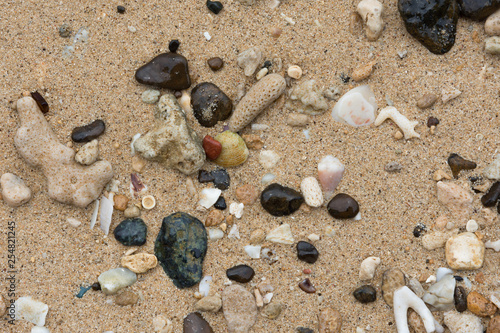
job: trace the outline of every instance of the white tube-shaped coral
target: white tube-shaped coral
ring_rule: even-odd
[[[414,129],[418,122],[419,121],[409,121],[408,118],[401,114],[396,108],[392,106],[388,106],[380,111],[380,112],[375,120],[374,125],[378,126],[384,122],[385,120],[389,118],[394,121],[399,128],[403,131],[404,138],[408,140],[414,137],[419,138],[420,136]]]
[[[397,289],[394,293],[394,314],[398,333],[410,333],[408,325],[407,314],[408,308],[412,308],[422,319],[427,333],[438,332],[440,331],[440,325],[436,328],[435,320],[430,311],[422,300],[406,286]]]

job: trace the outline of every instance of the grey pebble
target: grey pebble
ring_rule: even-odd
[[[403,167],[399,163],[395,162],[389,162],[389,163],[385,165],[384,170],[387,172],[392,173],[399,172]]]

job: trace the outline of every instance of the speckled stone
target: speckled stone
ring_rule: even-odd
[[[192,312],[185,317],[183,323],[183,333],[212,333],[214,332],[210,325],[202,316],[202,315],[196,312]]]
[[[383,275],[381,288],[382,290],[382,295],[385,301],[389,306],[393,307],[393,295],[396,290],[406,285],[406,279],[404,273],[400,269],[396,268],[392,268],[385,271]]]
[[[138,218],[131,219],[125,219],[116,227],[114,231],[114,235],[115,239],[124,245],[129,246],[140,246],[146,244],[147,232],[147,226],[142,219]]]
[[[248,333],[255,323],[257,316],[257,308],[254,296],[241,285],[234,284],[225,288],[222,295],[224,316],[227,322],[227,328],[229,333]]]
[[[203,82],[194,87],[191,92],[191,104],[193,109],[193,113],[199,124],[205,127],[212,127],[217,124],[218,121],[226,120],[231,115],[233,108],[232,102],[226,94],[218,87],[215,84],[207,82]]]

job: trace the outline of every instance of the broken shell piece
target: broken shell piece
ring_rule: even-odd
[[[354,81],[358,82],[363,80],[369,77],[372,73],[373,69],[377,62],[378,61],[374,60],[370,62],[360,66],[356,68],[353,72],[351,76]]]
[[[498,252],[500,251],[500,240],[498,240],[494,242],[490,241],[487,241],[485,244],[485,248],[490,248]]]
[[[213,205],[216,203],[222,192],[220,189],[210,188],[206,188],[201,191],[200,198],[198,204],[208,209]]]
[[[253,259],[259,259],[260,257],[261,245],[248,245],[244,247],[244,251]]]
[[[364,260],[363,261],[360,266],[359,279],[362,280],[368,280],[372,279],[375,273],[376,267],[380,264],[381,260],[379,257],[369,257]]]
[[[419,138],[420,136],[414,129],[415,126],[418,125],[418,121],[410,121],[394,107],[390,106],[381,110],[375,121],[375,126],[379,126],[381,124],[387,119],[389,118],[394,121],[399,128],[403,131],[406,140],[413,138]]]
[[[156,202],[155,198],[151,195],[146,195],[148,196],[143,197],[142,201],[142,205],[145,209],[149,210],[154,208],[156,204]]]
[[[410,333],[408,325],[407,312],[408,308],[412,308],[415,312],[419,314],[424,324],[425,328],[428,333],[435,332],[444,332],[444,330],[435,320],[432,314],[423,301],[408,288],[405,285],[394,292],[394,314],[398,333]]]
[[[340,98],[338,102],[335,105],[332,111],[332,118],[336,121],[356,127],[369,125],[373,123],[375,119],[375,111],[377,108],[376,98],[371,89],[368,85],[363,85],[350,90]]]
[[[238,203],[234,202],[232,203],[231,203],[229,208],[230,214],[234,215],[237,219],[241,218],[243,213],[244,205],[243,203]]]
[[[269,232],[266,238],[266,240],[271,242],[285,244],[289,245],[293,244],[294,240],[291,230],[290,225],[285,223]]]
[[[326,194],[327,199],[331,196],[340,182],[342,178],[345,168],[343,164],[336,158],[331,155],[327,155],[321,159],[318,165],[318,177],[322,187]]]
[[[450,86],[441,90],[442,100],[443,104],[447,103],[448,102],[453,99],[457,98],[462,92],[459,90],[455,88]]]

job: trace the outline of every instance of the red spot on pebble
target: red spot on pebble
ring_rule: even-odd
[[[212,137],[208,135],[206,135],[203,140],[202,145],[208,159],[213,160],[215,160],[220,154],[222,150],[222,146],[221,143],[216,140]]]

